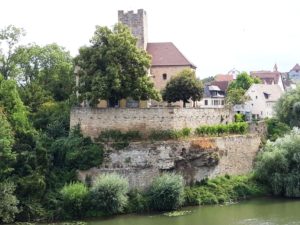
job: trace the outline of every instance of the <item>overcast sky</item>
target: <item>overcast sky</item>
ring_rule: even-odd
[[[296,63],[300,63],[300,0],[294,0],[154,0],[107,0],[103,1],[97,0],[0,0],[0,29],[10,24],[25,28],[27,34],[23,41],[24,43],[33,42],[40,44],[46,44],[55,42],[69,50],[74,57],[77,53],[80,46],[88,44],[96,25],[111,26],[117,22],[117,10],[135,10],[142,8],[147,10],[149,42],[158,42],[171,41],[180,49],[185,56],[197,66],[197,74],[201,78],[227,72],[233,68],[243,71],[260,70],[271,70],[276,62],[279,70],[283,72],[290,70]]]

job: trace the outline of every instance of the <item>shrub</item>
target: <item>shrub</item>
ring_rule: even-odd
[[[177,140],[177,139],[189,137],[191,134],[191,128],[184,128],[180,130],[153,130],[150,132],[149,139],[154,140]]]
[[[123,211],[127,203],[128,199],[127,195],[129,186],[128,184],[128,180],[116,174],[105,174],[97,177],[91,189],[90,194],[90,198],[89,198],[91,206],[94,209],[102,212],[107,215],[115,214]]]
[[[244,122],[234,122],[236,123],[222,124],[215,125],[209,126],[202,126],[195,129],[195,134],[199,136],[203,136],[207,135],[210,136],[226,134],[228,133],[233,134],[243,134],[247,132],[248,128],[248,123]]]
[[[232,177],[225,175],[226,176],[219,177],[209,180],[205,180],[199,184],[191,187],[185,188],[185,205],[199,205],[216,204],[220,203],[236,201],[240,199],[257,196],[266,195],[267,191],[264,186],[260,184],[251,176],[236,176]]]
[[[183,179],[181,175],[172,174],[168,174],[166,173],[158,177],[153,181],[148,190],[149,204],[151,209],[157,211],[173,210],[179,207],[183,204],[184,198],[184,183]]]
[[[71,131],[69,136],[58,139],[53,142],[51,146],[51,151],[53,154],[53,162],[55,166],[60,167],[66,167],[70,169],[75,169],[86,170],[92,167],[101,165],[103,157],[103,145],[95,143],[88,137],[84,137],[81,132],[79,126],[77,126]]]
[[[14,222],[15,216],[19,211],[18,207],[17,207],[19,202],[14,194],[15,189],[15,185],[13,183],[9,182],[2,182],[4,183],[0,183],[0,222],[6,223],[10,223]]]
[[[88,196],[88,189],[84,184],[79,182],[75,182],[64,186],[60,192],[62,197],[63,202],[63,206],[65,213],[71,217],[68,218],[81,218],[84,214],[86,209],[85,205],[87,196]]]
[[[149,211],[149,202],[147,196],[142,192],[136,189],[132,190],[128,193],[128,204],[126,208],[126,212],[130,212],[128,213],[135,212],[139,212],[137,213],[145,212]]]
[[[105,130],[107,131],[102,131],[97,140],[98,141],[106,143],[112,142],[111,145],[114,149],[119,150],[123,149],[128,146],[130,141],[134,141],[139,140],[141,139],[141,135],[139,131],[132,131],[122,132],[118,130]]]
[[[300,130],[295,128],[291,133],[281,138],[279,138],[274,142],[268,141],[263,151],[259,155],[255,167],[255,173],[258,179],[263,182],[270,187],[274,195],[290,197],[300,197],[300,178],[299,174],[300,156]]]
[[[139,131],[132,131],[122,132],[119,130],[105,130],[107,131],[102,131],[97,140],[107,143],[108,142],[121,142],[137,140],[141,139],[141,135]]]
[[[285,134],[291,131],[290,127],[286,124],[281,122],[277,119],[276,118],[266,119],[267,129],[267,137],[270,141],[274,141],[278,138],[281,137]]]

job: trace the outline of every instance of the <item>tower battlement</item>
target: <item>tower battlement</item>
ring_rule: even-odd
[[[118,13],[118,21],[128,26],[130,29],[133,35],[138,39],[137,42],[137,46],[143,49],[146,49],[148,40],[148,33],[147,20],[147,16],[146,11],[142,9],[138,9],[136,13],[132,10],[127,12],[122,11],[124,10],[119,10]]]

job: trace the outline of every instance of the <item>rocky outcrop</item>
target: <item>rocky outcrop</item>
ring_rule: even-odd
[[[129,146],[121,150],[108,149],[105,155],[105,159],[101,167],[79,172],[79,176],[81,180],[85,180],[87,176],[93,178],[99,174],[104,173],[116,172],[121,174],[128,178],[131,187],[144,188],[150,184],[154,177],[158,176],[161,172],[168,171],[172,171],[180,173],[184,176],[186,183],[190,184],[201,180],[207,177],[213,177],[218,175],[233,174],[243,174],[251,171],[252,167],[253,161],[259,149],[260,141],[260,137],[254,134],[249,135],[239,135],[222,137],[206,138],[205,137],[187,140],[173,141],[145,142],[140,142],[130,143]]]

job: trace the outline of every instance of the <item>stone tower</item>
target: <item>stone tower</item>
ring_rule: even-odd
[[[118,21],[126,25],[130,28],[133,35],[138,39],[137,42],[137,46],[146,50],[147,46],[148,37],[147,22],[147,17],[146,13],[147,12],[142,9],[138,9],[137,13],[134,13],[134,11],[129,11],[124,13],[124,11],[119,9],[118,14]]]

